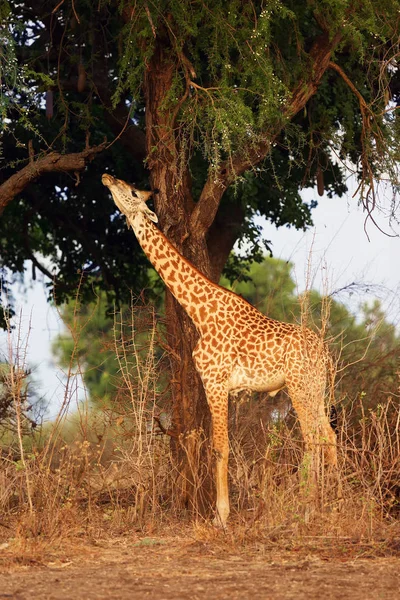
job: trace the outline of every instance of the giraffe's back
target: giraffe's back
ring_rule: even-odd
[[[317,335],[305,327],[293,324],[279,322],[264,315],[242,298],[220,288],[221,296],[218,303],[214,300],[209,303],[205,312],[207,316],[204,320],[200,331],[201,339],[194,353],[195,361],[205,383],[211,379],[226,380],[229,391],[244,389],[274,392],[285,386],[288,364],[288,355],[296,363],[299,370],[304,369],[303,362],[311,360],[315,363],[320,360],[321,341]]]

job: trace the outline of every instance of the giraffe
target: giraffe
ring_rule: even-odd
[[[152,193],[139,191],[133,186],[106,173],[102,177],[103,184],[108,187],[117,206],[126,217],[146,255],[169,289],[191,318],[199,334],[199,340],[193,352],[194,361],[203,383],[212,419],[212,434],[213,450],[216,456],[216,522],[225,528],[229,513],[228,466],[229,443],[228,438],[228,393],[243,390],[264,391],[273,396],[286,386],[299,420],[305,444],[305,454],[314,471],[319,470],[321,450],[326,464],[335,468],[337,464],[336,437],[330,425],[325,406],[325,389],[331,358],[321,338],[304,326],[279,322],[264,315],[240,296],[212,282],[183,257],[155,225],[158,216],[145,205]]]

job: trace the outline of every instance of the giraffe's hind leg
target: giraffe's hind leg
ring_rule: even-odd
[[[287,378],[287,388],[298,417],[306,448],[306,462],[308,460],[313,479],[318,480],[322,465],[337,468],[337,447],[336,436],[331,426],[326,412],[324,399],[325,393],[325,383],[317,374],[313,378],[308,372],[307,376],[298,377],[292,381],[290,377]]]
[[[288,384],[288,390],[298,417],[305,445],[305,451],[299,471],[300,479],[300,493],[304,502],[304,517],[306,522],[310,519],[317,509],[321,509],[326,506],[328,499],[336,499],[338,494],[338,477],[336,451],[336,437],[325,412],[324,401],[324,390],[323,386],[317,396],[308,389]]]

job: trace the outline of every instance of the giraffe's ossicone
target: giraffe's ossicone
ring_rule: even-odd
[[[325,457],[325,464],[337,466],[336,437],[329,423],[325,401],[327,378],[332,362],[324,343],[317,335],[305,327],[281,322],[268,318],[238,295],[210,281],[182,256],[155,225],[157,217],[144,203],[151,195],[105,173],[101,180],[110,190],[116,204],[126,217],[146,255],[169,289],[193,321],[199,334],[199,341],[193,353],[193,358],[204,385],[213,425],[213,446],[217,457],[216,476],[217,498],[217,521],[225,527],[229,512],[228,473],[228,396],[231,391],[244,390],[267,391],[272,395],[286,386],[299,420],[306,447],[314,470],[319,468],[321,448]]]

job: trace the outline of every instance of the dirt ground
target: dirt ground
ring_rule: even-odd
[[[60,548],[44,560],[39,559],[25,550],[19,556],[4,543],[0,548],[0,599],[11,598],[16,600],[49,599],[95,600],[114,598],[123,600],[147,598],[162,599],[221,599],[271,598],[280,600],[303,599],[379,600],[400,598],[400,553],[395,549],[391,556],[376,558],[366,558],[370,552],[366,549],[351,549],[350,556],[342,556],[344,549],[338,546],[316,549],[312,547],[286,550],[259,545],[239,551],[229,548],[229,544],[222,545],[182,538],[158,538],[144,537],[136,540],[122,539],[103,542],[99,541],[77,548]]]

